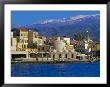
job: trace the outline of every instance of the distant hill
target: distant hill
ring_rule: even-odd
[[[95,40],[99,40],[100,38],[100,15],[98,14],[94,14],[96,15],[85,15],[71,16],[67,18],[50,19],[46,20],[36,21],[36,23],[26,26],[25,27],[31,30],[35,30],[39,32],[41,35],[48,36],[58,35],[59,36],[65,36],[65,35],[69,37],[74,38],[74,34],[78,32],[86,32],[88,29],[91,38]]]

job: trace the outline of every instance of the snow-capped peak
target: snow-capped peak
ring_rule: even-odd
[[[71,16],[70,18],[71,20],[75,20],[87,17],[88,16],[90,15],[79,15],[77,16]]]
[[[92,17],[93,16],[94,17],[98,15],[101,15],[99,14],[94,14],[92,15],[83,15],[71,16],[70,19],[73,20],[81,19],[87,17]]]
[[[43,20],[36,23],[40,24],[45,24],[53,22],[63,22],[72,21],[79,20],[89,17],[93,17],[101,15],[99,14],[95,14],[91,15],[83,15],[71,16],[67,18],[61,18],[51,19]]]

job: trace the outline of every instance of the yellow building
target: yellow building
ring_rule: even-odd
[[[28,30],[24,28],[17,28],[12,30],[13,34],[13,37],[17,39],[16,51],[26,51],[26,50],[28,47]]]
[[[16,51],[28,51],[33,49],[37,49],[37,46],[41,45],[45,45],[44,44],[46,41],[46,37],[40,36],[39,36],[38,32],[30,30],[23,28],[16,28],[12,30],[13,34],[12,35],[14,39],[15,37],[16,41]]]

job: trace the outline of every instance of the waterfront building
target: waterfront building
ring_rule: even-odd
[[[17,39],[16,51],[25,51],[28,47],[28,30],[24,28],[17,28],[12,30],[13,34],[13,37]]]
[[[64,61],[85,60],[89,60],[89,58],[87,57],[91,56],[87,53],[93,52],[92,51],[96,53],[92,55],[99,55],[99,54],[95,52],[100,52],[100,43],[96,42],[94,42],[88,38],[88,39],[83,41],[79,41],[73,40],[71,42],[70,38],[66,37],[61,37],[57,36],[51,37],[45,37],[38,34],[38,32],[32,30],[28,30],[24,28],[15,28],[17,29],[13,29],[11,33],[11,53],[12,59],[16,59],[16,58],[23,61]]]
[[[17,39],[13,37],[13,32],[11,32],[11,51],[16,51]]]
[[[34,35],[32,30],[29,30],[28,33],[28,48],[33,48],[33,37]]]
[[[65,42],[62,40],[56,40],[54,43],[54,49],[60,52],[61,51],[63,51],[65,46]]]
[[[51,52],[51,56],[52,60],[61,61],[62,61],[75,60],[76,58],[76,53],[71,51],[65,51],[61,52],[53,50],[55,51]]]
[[[11,59],[14,60],[20,60],[25,59],[29,59],[29,56],[27,51],[11,51]]]
[[[30,30],[27,32],[29,33],[28,36],[28,47],[32,49],[36,49],[36,48],[38,44],[38,32],[37,32]]]
[[[37,48],[37,46],[42,45],[44,45],[46,40],[46,37],[41,36],[37,33],[39,32],[29,30],[29,48],[32,48],[34,44],[34,48]],[[35,47],[35,45],[36,45],[36,46]]]
[[[77,43],[75,47],[75,49],[77,52],[86,53],[90,52],[91,50],[90,44],[86,41],[82,41],[78,43]]]

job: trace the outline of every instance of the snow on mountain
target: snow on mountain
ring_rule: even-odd
[[[96,14],[92,15],[83,15],[71,16],[67,18],[63,18],[51,19],[38,21],[37,20],[36,24],[45,24],[55,22],[64,22],[73,21],[80,20],[86,18],[93,17],[100,16],[100,14]]]

